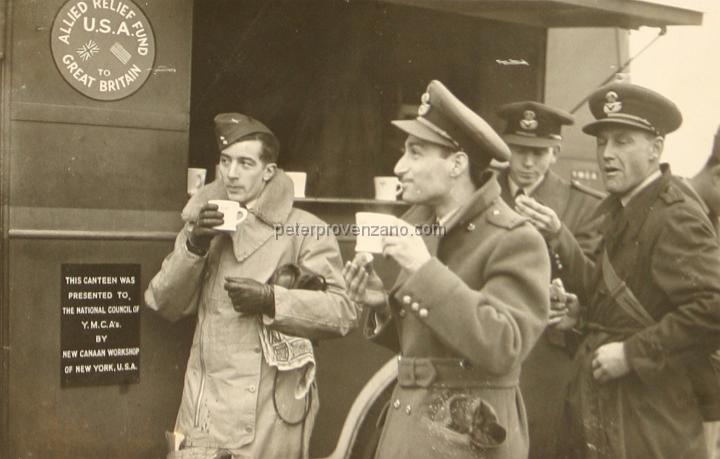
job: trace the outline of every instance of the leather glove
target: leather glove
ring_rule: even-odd
[[[305,271],[295,264],[291,263],[279,266],[268,281],[267,284],[278,285],[290,289],[296,289],[322,291],[326,291],[327,287],[326,280],[324,276]]]
[[[248,315],[259,314],[264,314],[270,317],[274,317],[275,313],[275,303],[274,290],[272,285],[265,284],[249,278],[226,278],[224,286],[232,302],[234,309],[239,313]]]
[[[220,233],[214,227],[223,224],[223,214],[218,211],[218,205],[206,203],[201,209],[199,213],[198,218],[192,227],[192,229],[188,236],[187,245],[188,250],[197,255],[204,256],[208,250],[213,237]]]

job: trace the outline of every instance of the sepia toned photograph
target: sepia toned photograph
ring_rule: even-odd
[[[720,63],[720,3],[715,0],[0,0],[0,343],[0,459],[637,459],[720,459]]]

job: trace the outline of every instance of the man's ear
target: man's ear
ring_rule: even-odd
[[[263,180],[267,182],[268,181],[273,177],[276,171],[277,167],[276,163],[269,163],[264,166],[263,176]]]
[[[550,148],[551,152],[551,155],[550,164],[555,164],[559,155],[561,151],[561,145],[558,145]]]
[[[463,151],[458,151],[452,155],[451,159],[452,163],[451,176],[456,177],[460,176],[464,171],[468,169],[469,162],[469,158],[467,154]]]
[[[664,146],[664,137],[660,136],[655,136],[651,142],[651,159],[660,161],[659,160],[663,152]]]

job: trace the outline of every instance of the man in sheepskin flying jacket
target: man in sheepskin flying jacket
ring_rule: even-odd
[[[215,117],[216,138],[220,152],[219,179],[202,188],[189,201],[182,213],[185,225],[177,237],[174,250],[166,258],[159,273],[153,278],[145,295],[147,305],[168,319],[175,320],[188,315],[197,315],[197,323],[186,371],[184,388],[174,433],[184,439],[180,448],[170,453],[169,458],[307,458],[310,435],[318,408],[312,340],[346,334],[357,325],[357,307],[346,297],[339,248],[334,235],[319,231],[304,237],[279,229],[299,226],[326,227],[325,223],[307,212],[293,208],[293,185],[289,177],[276,167],[279,146],[274,134],[259,121],[240,113],[224,113]],[[324,288],[315,290],[290,288],[268,282],[278,268],[290,264],[297,267],[304,273],[324,280]],[[248,210],[247,217],[231,232],[221,232],[214,228],[225,221],[217,205],[207,202],[218,199],[237,201]]]

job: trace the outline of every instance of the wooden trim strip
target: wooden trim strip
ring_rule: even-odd
[[[26,102],[11,102],[11,120],[16,121],[44,122],[83,125],[90,125],[126,128],[160,130],[187,132],[189,128],[189,113],[170,113],[100,108],[96,107]]]

